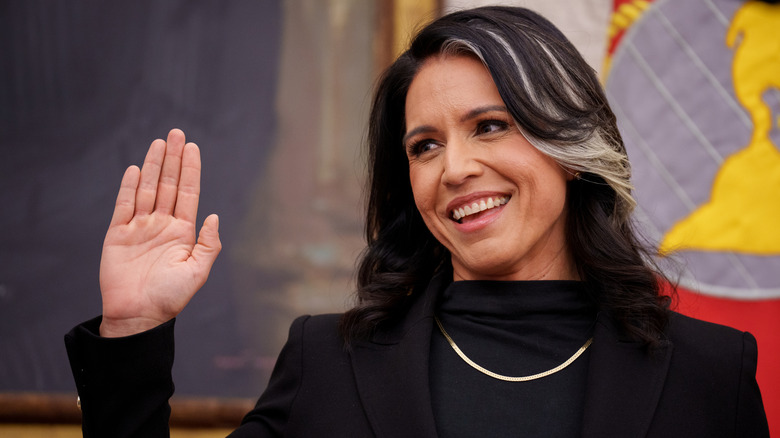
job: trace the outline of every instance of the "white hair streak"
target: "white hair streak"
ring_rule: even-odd
[[[633,188],[630,179],[630,164],[625,153],[613,147],[615,141],[604,133],[603,129],[597,128],[581,142],[561,144],[536,138],[518,124],[519,130],[529,143],[541,152],[552,158],[568,171],[594,174],[602,178],[615,192],[618,198],[614,219],[618,222],[626,221],[637,204],[632,194]],[[531,101],[550,115],[561,116],[561,111],[551,102],[542,102],[539,95],[533,90],[524,67],[509,43],[495,32],[486,29],[486,32],[498,42],[512,59],[524,90]],[[466,54],[474,55],[489,69],[481,50],[471,42],[461,39],[451,39],[443,44],[440,53],[445,56],[454,56]],[[574,82],[543,41],[533,38],[542,49],[566,85],[564,91],[574,102],[580,98],[572,89]],[[589,180],[584,183],[597,183]]]

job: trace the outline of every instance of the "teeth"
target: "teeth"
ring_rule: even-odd
[[[454,209],[451,216],[457,221],[467,216],[478,213],[485,210],[501,206],[507,203],[509,198],[506,195],[501,197],[491,198],[484,199],[462,207]]]

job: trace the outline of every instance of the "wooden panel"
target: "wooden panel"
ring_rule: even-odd
[[[441,9],[439,0],[395,0],[393,15],[394,19],[393,26],[393,52],[396,57],[402,53],[408,46],[412,36],[422,27],[437,17],[440,13]]]
[[[56,395],[35,393],[5,393],[0,395],[0,423],[37,423],[60,424],[81,424],[81,413],[76,404],[76,395],[60,394]],[[171,425],[175,427],[194,428],[236,428],[245,414],[254,406],[255,400],[239,398],[175,397],[171,401]],[[1,433],[0,436],[10,436]]]
[[[412,35],[423,26],[440,15],[442,11],[442,0],[378,0],[376,10],[377,14],[374,49],[376,72],[380,73],[396,59],[403,51],[407,49]]]
[[[24,424],[0,424],[0,436],[4,437],[25,438],[81,438],[82,434],[80,426],[76,425],[46,425]],[[199,429],[173,428],[171,431],[171,438],[222,438],[230,433],[233,429]]]

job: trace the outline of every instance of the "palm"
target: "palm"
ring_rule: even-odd
[[[104,299],[112,307],[104,309],[107,317],[126,318],[141,313],[142,309],[151,306],[163,313],[177,313],[182,298],[178,291],[191,290],[194,286],[192,269],[185,263],[194,244],[195,225],[170,217],[153,214],[143,218],[134,220],[129,224],[112,227],[106,237],[101,264],[101,283]]]
[[[200,159],[197,147],[193,143],[185,145],[182,131],[172,130],[166,143],[159,139],[152,144],[141,172],[134,166],[130,167],[123,178],[113,218],[104,242],[100,272],[100,282],[103,299],[103,315],[102,334],[112,336],[131,334],[153,327],[174,317],[182,310],[205,281],[220,248],[217,218],[212,215],[207,218],[196,242],[195,228],[200,181]]]

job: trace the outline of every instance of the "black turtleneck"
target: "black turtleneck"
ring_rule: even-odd
[[[445,329],[464,353],[475,362],[488,370],[507,376],[524,376],[539,373],[556,367],[573,355],[592,335],[597,310],[586,297],[583,283],[574,281],[532,281],[528,282],[460,281],[451,284],[443,293],[438,304],[437,314]],[[472,368],[457,355],[434,323],[429,370],[433,408],[439,436],[443,438],[487,436],[558,437],[575,437],[580,435],[588,362],[589,350],[566,368],[552,375],[526,382],[508,382],[495,379]]]

